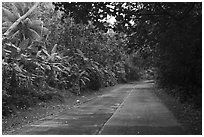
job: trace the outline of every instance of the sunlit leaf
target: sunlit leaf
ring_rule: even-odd
[[[15,70],[19,72],[23,72],[22,71],[18,64],[15,64]]]
[[[80,79],[80,80],[85,87],[86,84],[83,79]]]
[[[51,55],[56,53],[57,51],[57,46],[59,45],[55,44],[52,49],[51,51]]]

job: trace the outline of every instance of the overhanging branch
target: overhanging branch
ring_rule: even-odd
[[[10,27],[3,35],[5,37],[6,37],[16,28],[19,23],[30,15],[37,6],[38,6],[39,2],[36,2],[30,10],[18,19],[13,23]]]

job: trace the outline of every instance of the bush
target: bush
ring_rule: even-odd
[[[12,113],[18,108],[26,108],[32,106],[41,101],[45,102],[54,99],[62,99],[61,95],[52,91],[52,89],[57,90],[64,90],[76,93],[78,96],[82,90],[83,91],[90,89],[93,90],[97,90],[102,87],[115,85],[119,81],[125,81],[124,60],[126,56],[122,46],[125,44],[125,39],[118,39],[114,36],[106,33],[98,29],[91,23],[87,25],[81,24],[76,24],[74,20],[69,17],[61,23],[60,14],[50,9],[46,9],[46,5],[40,4],[38,7],[38,12],[42,15],[35,15],[36,18],[41,18],[44,22],[35,20],[40,27],[36,25],[36,33],[35,37],[30,37],[30,35],[22,34],[22,36],[26,35],[26,39],[20,35],[11,34],[11,37],[3,37],[2,44],[2,51],[3,65],[2,69],[3,91],[3,116]],[[16,26],[16,29],[23,33],[30,27],[25,23],[22,27]],[[47,27],[51,31],[48,33]],[[5,26],[3,31],[6,31]]]
[[[89,77],[90,81],[88,83],[87,88],[90,89],[94,90],[98,90],[102,87],[102,83],[103,84],[101,80],[102,80],[100,76],[97,72],[91,71],[89,73]]]

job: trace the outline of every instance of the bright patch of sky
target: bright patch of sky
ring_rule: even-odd
[[[115,17],[108,15],[107,16],[107,22],[111,24],[111,25],[115,25],[114,24],[116,21]]]

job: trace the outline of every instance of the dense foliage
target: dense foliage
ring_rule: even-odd
[[[87,90],[97,90],[102,87],[114,85],[119,82],[125,82],[129,80],[138,80],[141,76],[144,78],[156,78],[158,83],[163,86],[172,88],[178,90],[171,90],[171,93],[175,94],[183,100],[190,100],[201,106],[202,76],[202,16],[202,4],[185,2],[181,3],[131,3],[127,2],[95,3],[65,3],[61,2],[50,4],[52,3],[16,3],[3,3],[2,17],[2,77],[3,115],[15,112],[15,109],[24,108],[34,105],[40,101],[46,101],[55,98],[62,98],[59,92],[72,92],[78,95]],[[112,16],[116,21],[113,25],[106,20]]]
[[[183,100],[190,100],[201,106],[202,78],[202,7],[202,3],[189,2],[169,3],[165,3],[161,2],[157,3],[131,2],[94,3],[68,3],[59,2],[55,3],[56,9],[63,10],[65,14],[62,18],[66,18],[68,14],[80,20],[85,23],[88,20],[92,20],[98,27],[103,29],[111,26],[116,32],[124,32],[127,36],[128,41],[125,48],[128,53],[139,54],[144,61],[143,66],[147,69],[155,70],[159,84],[165,87],[169,87],[178,90],[172,90],[171,93],[176,94]],[[108,17],[107,15],[115,17],[116,21],[114,25],[104,23],[104,19]],[[80,18],[80,12],[83,12],[83,16],[87,16],[90,18]]]
[[[128,64],[127,61],[128,56],[123,49],[126,44],[127,38],[123,33],[114,33],[113,31],[105,32],[97,28],[90,22],[87,24],[77,24],[75,19],[71,17],[68,17],[62,21],[62,13],[54,10],[52,5],[48,3],[3,3],[3,21],[2,60],[3,102],[3,115],[5,116],[11,113],[14,113],[16,109],[26,109],[31,106],[35,105],[39,102],[46,101],[56,98],[63,99],[61,92],[71,92],[77,95],[79,95],[87,90],[97,90],[100,88],[114,85],[119,82],[127,82],[128,74],[131,75],[134,65]],[[30,10],[30,9],[34,10],[23,19],[21,17],[27,14]],[[139,79],[139,77],[131,78],[131,80]]]

